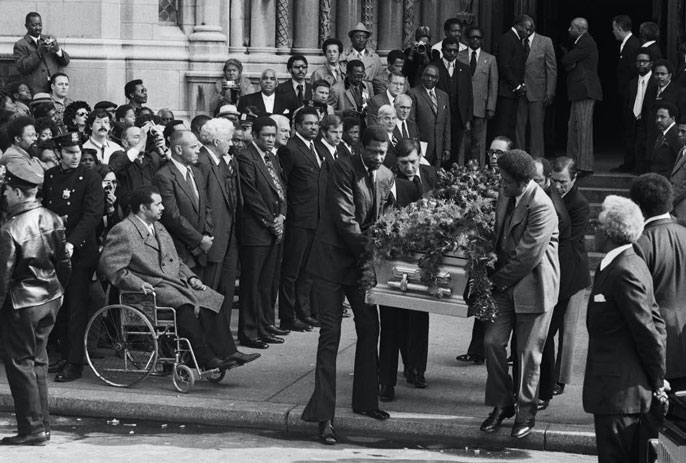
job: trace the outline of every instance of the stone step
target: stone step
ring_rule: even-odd
[[[577,185],[581,188],[610,188],[629,189],[635,176],[628,174],[600,173],[602,174],[595,174],[591,176],[582,178],[577,181]]]
[[[609,187],[605,188],[599,187],[580,187],[579,189],[581,192],[591,204],[595,203],[599,205],[603,202],[606,196],[611,195],[617,195],[625,197],[629,197],[629,188],[621,188]]]

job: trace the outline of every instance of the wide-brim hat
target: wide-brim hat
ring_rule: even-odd
[[[371,36],[372,32],[367,29],[365,25],[361,22],[358,22],[356,26],[355,26],[349,31],[348,36],[350,37],[356,32],[363,32],[367,34],[367,36]]]
[[[219,117],[230,115],[240,116],[240,113],[235,105],[228,104],[220,107],[220,109],[217,115]]]

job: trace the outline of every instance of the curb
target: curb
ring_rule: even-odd
[[[142,419],[158,421],[272,430],[299,436],[310,435],[314,440],[317,430],[316,424],[304,422],[300,419],[304,406],[300,405],[194,397],[189,395],[166,396],[138,395],[113,389],[104,395],[89,398],[73,396],[72,391],[52,389],[50,393],[49,404],[51,413],[59,415],[125,419]],[[417,413],[392,413],[391,419],[383,422],[359,416],[346,408],[336,408],[336,430],[342,435],[383,437],[404,441],[423,439],[459,447],[512,448],[585,454],[596,454],[595,434],[593,427],[558,424],[539,422],[530,435],[523,439],[513,439],[510,435],[510,425],[506,422],[502,428],[492,434],[485,434],[479,430],[482,419],[473,417],[423,414]],[[13,401],[9,392],[1,391],[0,396],[0,411],[13,411]]]

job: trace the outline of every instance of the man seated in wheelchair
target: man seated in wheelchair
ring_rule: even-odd
[[[206,287],[187,265],[180,260],[169,232],[158,222],[164,209],[159,191],[153,186],[143,186],[130,193],[130,215],[113,227],[108,235],[99,262],[98,269],[118,290],[139,291],[145,294],[156,293],[157,305],[176,308],[178,334],[189,339],[201,369],[226,369],[256,360],[261,354],[245,354],[237,350],[230,328],[229,319],[223,313],[230,314],[232,301],[225,301],[222,295]],[[223,303],[229,304],[228,309],[219,313]]]

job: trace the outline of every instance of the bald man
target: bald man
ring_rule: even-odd
[[[241,96],[238,103],[238,111],[245,114],[248,107],[256,108],[258,116],[281,112],[274,110],[275,100],[275,91],[278,83],[275,71],[271,69],[265,69],[262,73],[260,79],[260,91]]]
[[[563,49],[562,65],[567,73],[568,98],[571,102],[570,115],[568,125],[568,134],[567,155],[577,161],[579,178],[593,173],[593,113],[595,102],[602,100],[602,90],[600,80],[597,72],[598,62],[598,49],[596,43],[588,32],[588,24],[585,18],[578,17],[573,19],[568,30],[570,37],[574,44],[570,50]]]

